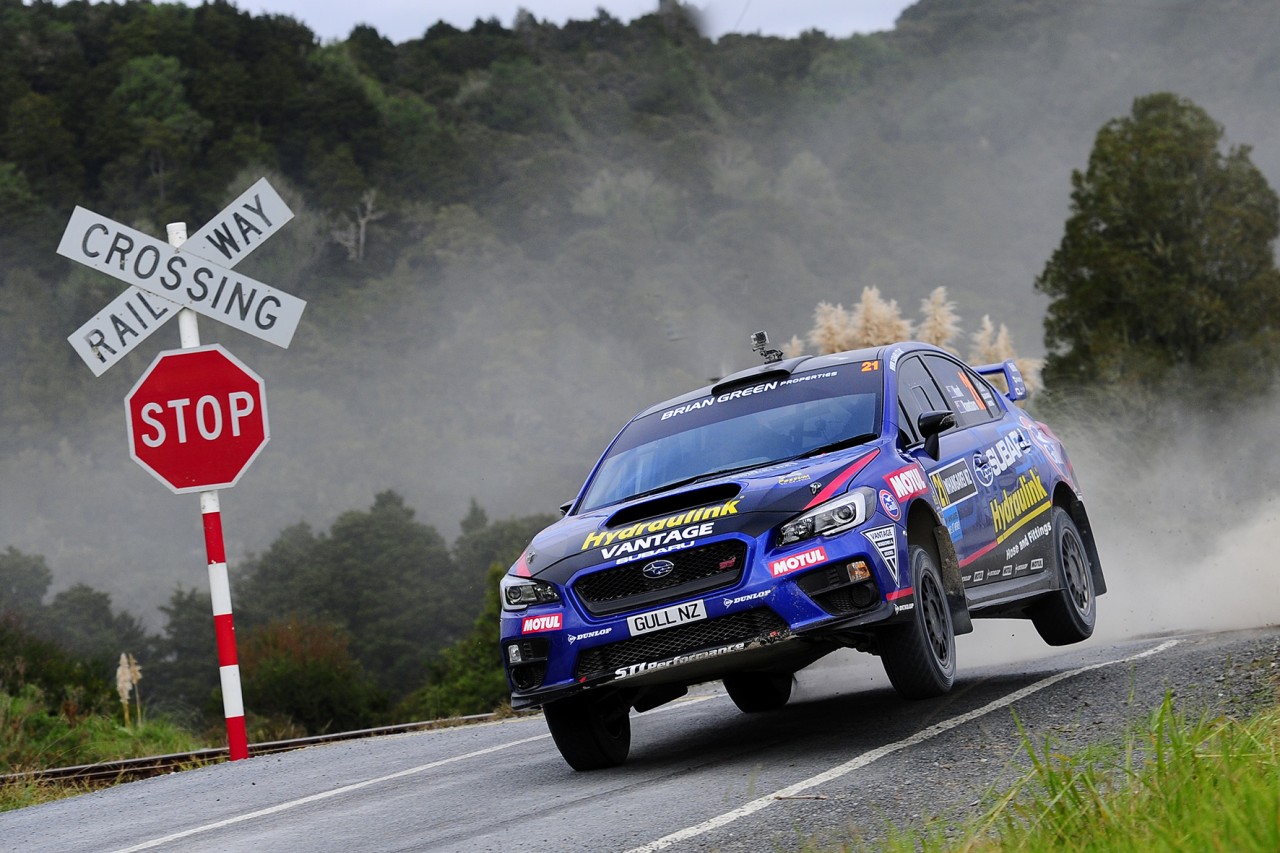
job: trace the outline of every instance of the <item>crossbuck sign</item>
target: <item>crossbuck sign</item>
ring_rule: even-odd
[[[185,307],[281,347],[288,348],[305,307],[305,301],[230,269],[293,217],[292,211],[263,177],[178,248],[77,205],[56,250],[62,255],[132,285],[67,339],[97,377],[101,375],[159,327]]]

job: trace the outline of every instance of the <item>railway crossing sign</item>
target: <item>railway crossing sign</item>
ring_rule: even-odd
[[[176,494],[231,488],[268,442],[269,430],[262,379],[222,347],[215,345],[161,352],[125,398],[131,457]]]
[[[77,205],[59,242],[57,253],[128,283],[130,287],[67,339],[97,377],[101,375],[159,327],[185,307],[287,349],[306,305],[305,301],[249,277],[232,273],[231,268],[292,218],[293,213],[263,177],[178,248]]]

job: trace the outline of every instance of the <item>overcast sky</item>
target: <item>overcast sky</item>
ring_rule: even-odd
[[[561,25],[568,20],[586,20],[594,18],[599,7],[624,23],[657,10],[659,0],[358,0],[234,0],[236,7],[255,13],[287,14],[303,22],[324,41],[345,39],[356,24],[367,23],[396,43],[420,37],[433,24],[441,19],[461,29],[469,29],[477,18],[497,18],[502,25],[512,27],[517,9],[525,8],[539,20]],[[748,33],[793,37],[806,30],[817,28],[833,37],[891,29],[900,11],[915,0],[694,0],[690,5],[701,10],[710,35],[714,38],[729,32]]]

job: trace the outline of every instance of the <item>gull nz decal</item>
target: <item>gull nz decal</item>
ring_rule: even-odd
[[[882,558],[892,577],[895,587],[900,586],[900,576],[898,560],[898,550],[895,525],[887,526],[864,531],[864,536],[870,541]]]

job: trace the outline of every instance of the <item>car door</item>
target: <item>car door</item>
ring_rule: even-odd
[[[1048,492],[1049,478],[1042,476],[1043,453],[1033,444],[1027,430],[986,381],[964,365],[940,356],[926,355],[923,360],[961,425],[967,425],[973,442],[968,460],[975,488],[974,499],[973,534],[983,541],[960,559],[965,586],[975,588],[978,599],[1007,595],[1009,586],[1021,587],[1033,573],[1031,561],[1018,558],[1021,551],[1025,557],[1025,538],[1032,536],[1039,540],[1051,501]],[[1037,569],[1044,566],[1043,560],[1036,562]]]
[[[974,459],[980,448],[994,441],[994,431],[989,414],[979,417],[955,400],[950,400],[946,385],[938,377],[945,381],[948,374],[944,364],[932,371],[925,365],[935,357],[916,355],[901,360],[898,366],[899,417],[905,424],[900,436],[909,457],[919,462],[924,469],[929,490],[952,539],[966,586],[974,583],[971,565],[980,561],[992,538],[991,517],[979,500],[978,479]],[[951,411],[956,417],[956,426],[939,434],[939,454],[936,460],[924,451],[922,439],[915,428],[920,414],[929,411]]]

